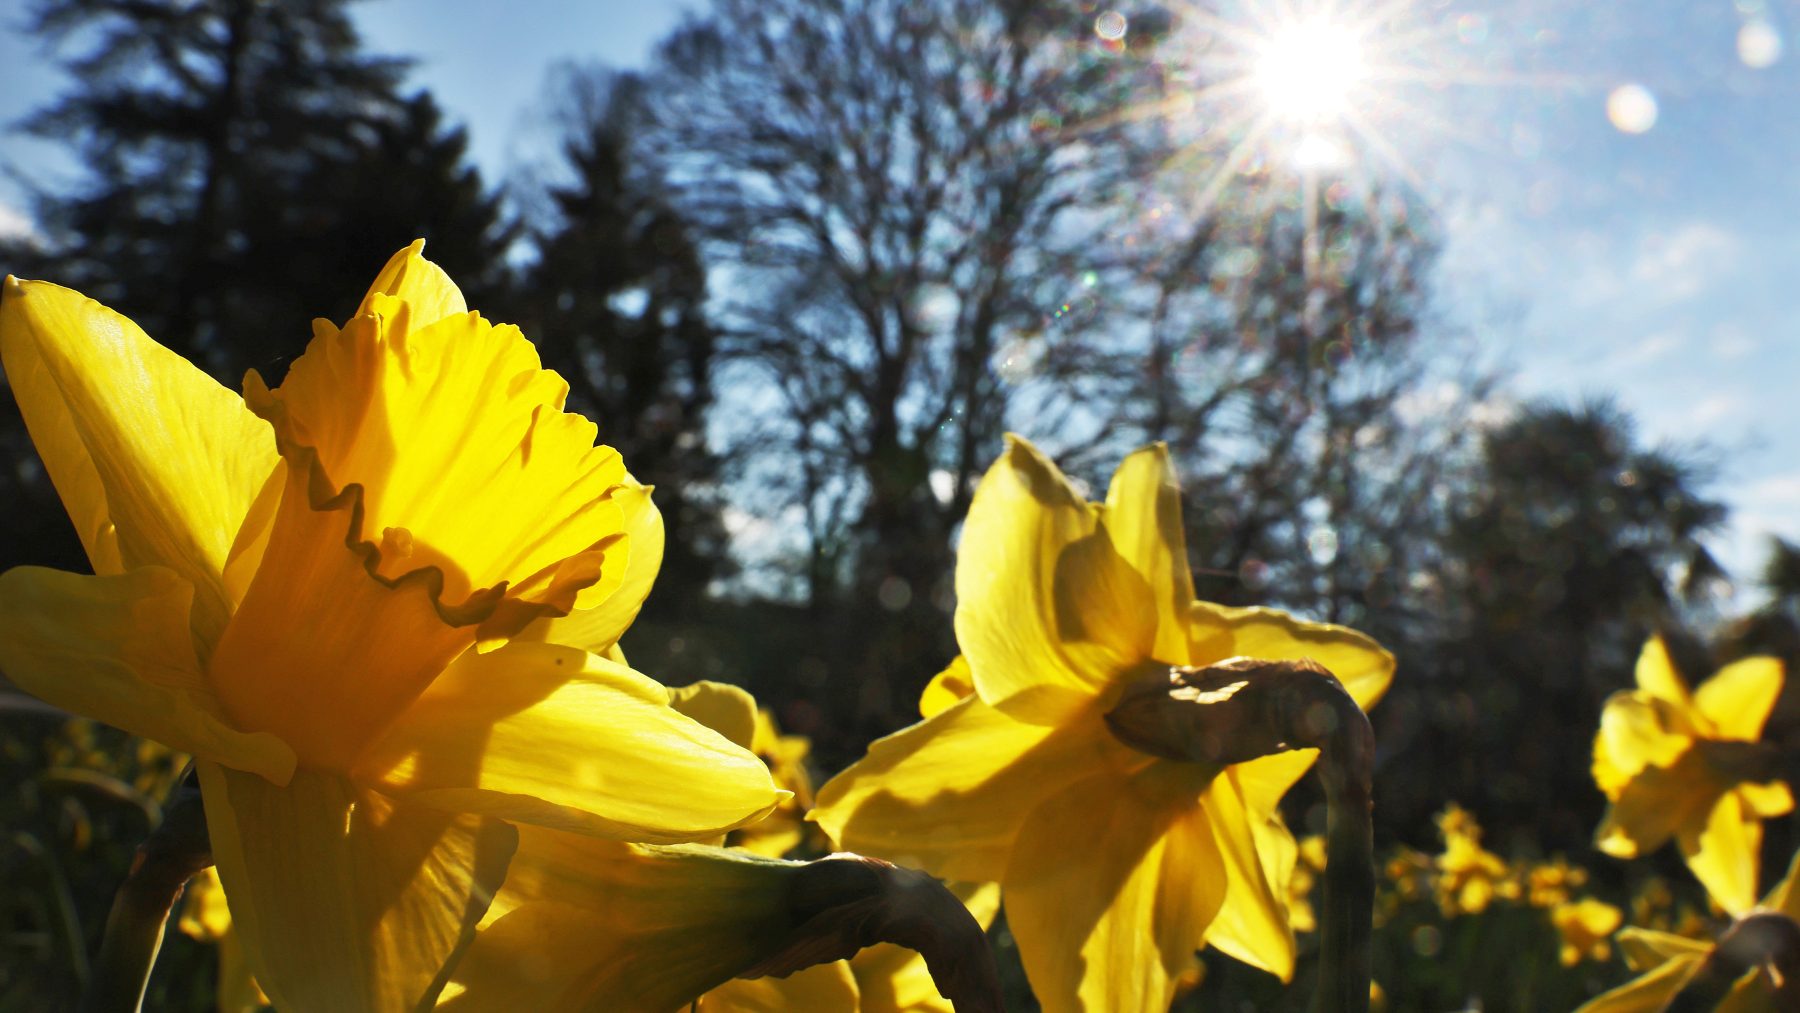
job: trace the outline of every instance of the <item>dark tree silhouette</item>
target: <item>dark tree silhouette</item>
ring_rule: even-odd
[[[538,259],[524,271],[517,297],[519,322],[537,343],[547,365],[560,371],[571,383],[570,406],[596,420],[603,440],[619,449],[638,480],[656,486],[654,498],[664,519],[667,542],[658,589],[646,604],[646,619],[653,621],[687,612],[714,579],[729,573],[729,553],[719,515],[719,461],[707,441],[706,428],[718,336],[704,314],[708,282],[685,223],[656,189],[657,179],[633,168],[643,112],[644,83],[633,75],[577,74],[564,81],[573,133],[563,147],[572,180],[547,190],[548,217],[533,237]]]
[[[1096,224],[1083,215],[1138,169],[1122,108],[1153,75],[1137,53],[1154,39],[1148,14],[1124,54],[1107,49],[1092,31],[1093,12],[1076,5],[970,0],[774,0],[719,0],[664,44],[650,92],[657,124],[648,144],[682,212],[697,224],[709,264],[720,273],[721,381],[732,390],[729,456],[741,462],[742,506],[767,521],[797,515],[804,529],[797,561],[775,575],[845,642],[830,660],[842,715],[878,716],[864,731],[882,731],[910,713],[917,688],[952,652],[947,615],[952,533],[965,512],[974,480],[998,453],[1009,394],[992,361],[1011,333],[1039,329],[1071,286],[1070,269]],[[845,601],[873,611],[866,620],[825,620]]]
[[[1440,578],[1449,588],[1442,643],[1412,682],[1396,686],[1393,745],[1411,750],[1412,762],[1394,764],[1388,776],[1392,797],[1423,808],[1449,797],[1475,804],[1496,838],[1517,832],[1545,849],[1582,850],[1597,825],[1603,802],[1588,773],[1592,740],[1605,696],[1630,684],[1636,656],[1652,631],[1678,627],[1686,593],[1684,574],[1713,565],[1703,543],[1724,521],[1726,509],[1701,493],[1709,472],[1675,450],[1640,446],[1627,415],[1606,401],[1575,406],[1533,405],[1483,437],[1481,460],[1453,504],[1450,536]],[[1703,658],[1689,673],[1695,680],[1708,674]],[[1394,816],[1424,821],[1424,811]]]

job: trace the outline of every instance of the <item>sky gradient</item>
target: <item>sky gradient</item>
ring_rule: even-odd
[[[1412,3],[1338,3],[1334,17],[1368,31],[1368,49],[1390,73],[1358,92],[1385,151],[1366,155],[1369,172],[1408,177],[1437,213],[1443,245],[1436,297],[1446,325],[1470,333],[1494,360],[1515,372],[1514,394],[1577,399],[1611,393],[1638,418],[1645,438],[1710,446],[1723,468],[1713,492],[1734,508],[1733,526],[1715,546],[1747,591],[1771,532],[1800,540],[1800,318],[1792,292],[1800,285],[1800,54],[1788,51],[1800,26],[1800,5],[1762,0],[1605,0],[1575,4],[1537,0],[1418,0]],[[640,65],[684,5],[562,0],[507,5],[377,0],[354,8],[370,49],[415,57],[411,81],[433,90],[450,115],[470,128],[473,155],[491,181],[553,156],[556,136],[540,109],[547,71],[561,61]],[[65,83],[52,58],[16,31],[19,5],[8,1],[0,11],[0,88],[18,114],[51,99]],[[0,138],[0,163],[33,178],[67,174],[73,167],[55,148],[13,136]],[[16,181],[0,179],[0,230],[27,228]],[[1267,19],[1271,4],[1226,4],[1224,16]]]

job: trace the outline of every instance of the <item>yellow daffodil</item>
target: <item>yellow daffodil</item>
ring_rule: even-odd
[[[1712,942],[1678,934],[1634,927],[1618,932],[1617,941],[1629,966],[1641,976],[1587,1002],[1575,1013],[1647,1013],[1664,1009],[1698,973],[1715,948]],[[1777,1003],[1773,992],[1783,983],[1772,979],[1767,969],[1754,969],[1736,982],[1715,1009],[1723,1013],[1747,1013],[1788,1008]],[[1785,878],[1770,891],[1757,910],[1772,912],[1800,922],[1800,890],[1794,889],[1800,878],[1800,854],[1795,855]]]
[[[788,902],[790,884],[801,865],[744,848],[635,846],[540,829],[522,829],[518,854],[439,1008],[445,1013],[467,1013],[524,1008],[622,1010],[632,1013],[665,1013],[690,1006],[704,1013],[750,1013],[804,1010],[862,1013],[950,1011],[918,953],[889,944],[872,945],[848,960],[829,961],[782,978],[734,979],[794,926]],[[745,746],[774,727],[746,691],[726,684],[701,682],[671,691],[674,707]],[[984,925],[994,917],[999,891],[991,887],[960,887],[957,894]]]
[[[1692,693],[1679,674],[1661,637],[1648,641],[1636,664],[1637,689],[1615,693],[1607,701],[1593,748],[1593,777],[1611,804],[1596,837],[1598,848],[1612,856],[1628,859],[1657,850],[1673,837],[1694,874],[1725,911],[1738,915],[1755,903],[1762,819],[1791,812],[1794,800],[1786,784],[1774,780],[1773,768],[1755,745],[1783,684],[1780,660],[1754,656],[1728,665]]]
[[[1195,601],[1182,528],[1179,487],[1164,447],[1145,448],[1123,461],[1102,504],[1088,504],[1050,461],[1022,439],[1013,439],[977,489],[962,533],[956,572],[956,629],[974,693],[951,704],[941,681],[928,691],[926,720],[875,743],[866,757],[823,787],[813,817],[843,847],[965,882],[998,881],[1028,977],[1045,1010],[1165,1008],[1204,943],[1287,978],[1293,973],[1294,943],[1286,903],[1296,847],[1277,810],[1278,800],[1315,760],[1312,752],[1276,755],[1223,768],[1156,758],[1124,745],[1103,719],[1131,681],[1176,666],[1203,666],[1237,656],[1276,660],[1313,658],[1336,675],[1362,707],[1372,705],[1391,679],[1394,659],[1370,639],[1341,627],[1303,623],[1277,611]]]
[[[23,566],[0,576],[0,670],[29,693],[195,755],[214,855],[250,967],[278,1006],[308,1010],[411,1009],[430,996],[503,876],[518,822],[638,841],[685,841],[718,834],[768,812],[780,796],[756,757],[668,707],[667,690],[626,667],[544,638],[605,650],[634,616],[660,561],[660,518],[589,421],[561,411],[566,387],[518,332],[469,313],[456,286],[413,245],[391,259],[343,329],[322,321],[278,390],[249,374],[242,399],[153,341],[126,318],[58,286],[9,279],[0,306],[0,357],[30,433],[97,572],[91,577]]]
[[[1527,871],[1525,884],[1528,903],[1535,907],[1548,908],[1567,903],[1572,898],[1573,892],[1586,885],[1589,875],[1586,869],[1570,864],[1565,857],[1558,855],[1552,861],[1533,865]]]
[[[1519,883],[1505,860],[1480,846],[1482,830],[1472,814],[1452,803],[1436,819],[1444,841],[1444,850],[1434,861],[1438,902],[1446,917],[1462,914],[1480,914],[1494,899],[1513,900],[1519,897]]]
[[[1615,906],[1590,897],[1577,901],[1560,903],[1551,909],[1551,922],[1561,936],[1559,955],[1562,965],[1572,966],[1585,959],[1604,960],[1611,955],[1610,937],[1622,924],[1623,912]]]

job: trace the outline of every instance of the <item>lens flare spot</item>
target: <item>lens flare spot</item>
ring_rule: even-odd
[[[1763,69],[1771,66],[1779,60],[1783,51],[1783,40],[1775,27],[1767,20],[1757,18],[1747,21],[1741,28],[1737,37],[1737,52],[1742,64],[1754,69]]]
[[[1115,10],[1107,10],[1097,16],[1094,23],[1095,34],[1101,39],[1110,42],[1115,42],[1123,39],[1128,29],[1128,20],[1124,15]]]
[[[1612,124],[1621,132],[1629,134],[1641,134],[1650,130],[1655,124],[1658,117],[1658,104],[1653,94],[1643,86],[1633,82],[1615,88],[1608,96],[1606,106],[1607,115]]]

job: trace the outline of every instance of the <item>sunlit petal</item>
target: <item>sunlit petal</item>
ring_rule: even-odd
[[[499,821],[403,806],[336,776],[300,770],[286,788],[276,788],[260,778],[202,761],[199,768],[212,847],[236,929],[256,977],[279,1008],[343,1011],[392,1011],[429,1005],[442,971],[468,941],[503,878],[515,844],[514,830]]]
[[[1150,586],[1155,603],[1157,622],[1153,657],[1172,664],[1187,663],[1186,611],[1196,597],[1188,561],[1181,509],[1180,485],[1166,446],[1160,443],[1129,454],[1114,473],[1107,495],[1105,522],[1117,550]]]
[[[170,569],[147,565],[118,575],[87,576],[34,567],[18,567],[0,574],[0,672],[24,690],[71,713],[85,715],[183,751],[285,783],[297,763],[292,748],[272,734],[244,732],[232,725],[201,674],[188,621],[194,588]]]
[[[1216,838],[1229,883],[1226,900],[1206,932],[1207,943],[1236,958],[1270,972],[1285,981],[1292,980],[1296,953],[1294,933],[1287,914],[1288,885],[1297,856],[1297,846],[1278,814],[1258,813],[1248,804],[1233,767],[1214,778],[1200,801]]]
[[[1065,787],[1039,805],[1026,822],[1002,884],[1007,918],[1034,992],[1045,1011],[1166,1009],[1173,998],[1176,980],[1193,967],[1208,924],[1225,900],[1228,877],[1203,810],[1193,800],[1196,771],[1162,763],[1133,777],[1101,772]],[[1085,843],[1082,860],[1071,861],[1068,836],[1079,827]]]
[[[1779,659],[1771,657],[1749,657],[1725,666],[1699,687],[1694,696],[1695,708],[1712,724],[1716,738],[1755,741],[1761,737],[1763,727],[1781,691],[1783,683],[1783,665]]]
[[[1271,660],[1313,659],[1333,674],[1365,711],[1373,707],[1390,684],[1395,668],[1394,656],[1364,634],[1343,626],[1303,621],[1281,611],[1265,608],[1238,608],[1197,601],[1189,609],[1190,664],[1205,665],[1238,655]]]
[[[982,700],[1021,719],[1050,724],[1078,710],[1151,652],[1156,612],[1149,585],[1117,552],[1096,508],[1085,502],[1053,464],[1022,438],[1009,437],[1008,448],[979,484],[962,531],[956,571],[956,632]]]
[[[974,693],[974,683],[966,658],[959,655],[930,681],[922,692],[919,705],[921,717],[929,718],[945,710]]]
[[[1668,705],[1637,693],[1621,691],[1606,700],[1593,750],[1592,773],[1597,785],[1608,798],[1616,799],[1633,778],[1649,767],[1668,768],[1694,743],[1690,736],[1670,731],[1667,718]]]
[[[593,655],[556,645],[518,643],[488,654],[466,653],[395,723],[355,768],[357,777],[411,804],[483,815],[623,840],[673,843],[708,838],[763,817],[781,798],[766,768],[753,754],[670,707],[668,690],[644,676]]]
[[[1757,902],[1759,862],[1762,835],[1761,822],[1745,813],[1740,799],[1734,791],[1719,797],[1697,834],[1689,824],[1678,836],[1678,842],[1690,869],[1720,906],[1734,916],[1748,911]]]
[[[652,489],[629,481],[611,495],[621,512],[623,529],[626,535],[625,562],[619,585],[594,607],[577,609],[566,616],[546,616],[538,619],[518,635],[518,639],[537,640],[577,647],[600,654],[616,643],[637,616],[661,566],[665,539],[662,517],[651,499]]]
[[[1645,975],[1594,998],[1577,1009],[1576,1013],[1660,1013],[1695,973],[1701,962],[1701,957],[1684,957],[1673,958]]]
[[[1686,712],[1693,710],[1693,701],[1686,683],[1676,666],[1662,637],[1658,635],[1650,638],[1640,653],[1635,670],[1635,679],[1639,689]]]
[[[204,651],[223,626],[230,609],[221,576],[227,553],[250,504],[277,460],[269,427],[246,410],[241,399],[176,354],[152,341],[130,320],[67,288],[9,278],[0,299],[0,359],[30,434],[98,573],[107,574],[146,565],[167,566],[195,587],[193,623]]]
[[[842,849],[879,856],[947,879],[976,882],[1000,879],[1026,813],[1040,800],[1076,779],[1119,763],[1127,751],[1112,739],[1097,716],[1071,726],[1053,728],[1019,722],[971,697],[931,718],[875,742],[865,757],[821,787],[811,816]]]

